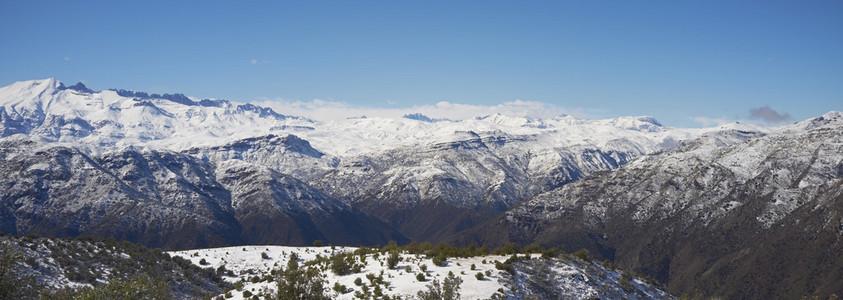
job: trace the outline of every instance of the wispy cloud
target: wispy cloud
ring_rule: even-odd
[[[271,62],[269,60],[265,60],[251,59],[250,62],[250,64],[267,64]]]
[[[787,113],[782,114],[774,110],[768,105],[763,107],[753,108],[749,110],[750,117],[753,119],[761,120],[765,122],[772,123],[779,123],[791,120],[793,118]]]
[[[702,126],[704,127],[719,126],[724,124],[733,123],[737,120],[733,120],[721,117],[721,118],[698,117],[695,117],[691,119],[698,123]]]
[[[71,60],[70,57],[66,56],[65,55],[64,60],[67,61]]]
[[[480,105],[455,103],[444,101],[429,105],[419,105],[410,107],[396,108],[361,107],[355,106],[342,102],[315,99],[311,101],[292,101],[281,99],[263,101],[254,103],[259,105],[269,107],[283,114],[302,116],[316,120],[325,121],[364,116],[371,117],[399,118],[409,113],[420,113],[432,118],[439,118],[459,120],[497,113],[512,115],[548,118],[564,115],[572,115],[579,118],[590,118],[591,116],[579,109],[568,109],[541,102],[518,100],[495,105]]]

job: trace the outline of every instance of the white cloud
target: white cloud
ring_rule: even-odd
[[[64,59],[65,61],[69,61],[71,59],[67,56],[65,56]]]
[[[307,101],[277,99],[257,102],[254,104],[272,108],[272,109],[282,114],[302,116],[312,119],[322,121],[333,120],[364,116],[372,117],[398,118],[411,113],[420,113],[432,118],[442,118],[456,120],[467,119],[497,113],[522,116],[530,116],[544,118],[550,118],[562,115],[572,115],[579,118],[586,118],[590,117],[580,109],[567,109],[542,102],[518,100],[495,105],[480,105],[455,103],[444,101],[429,105],[419,105],[410,107],[392,108],[360,107],[341,102],[318,99]]]
[[[250,64],[267,64],[271,62],[268,60],[263,60],[251,59],[250,62]]]
[[[750,117],[756,119],[762,120],[769,123],[780,123],[789,121],[793,118],[787,113],[780,113],[774,110],[768,105],[756,108],[749,109]]]
[[[254,59],[253,59],[249,62],[252,64],[257,64],[258,61]]]

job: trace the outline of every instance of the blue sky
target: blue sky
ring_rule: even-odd
[[[537,102],[582,116],[597,118],[631,115],[652,115],[668,126],[696,127],[726,120],[786,122],[809,118],[833,110],[843,110],[843,1],[297,1],[293,2],[209,1],[0,1],[0,86],[17,81],[54,77],[66,83],[84,82],[92,89],[122,88],[161,93],[179,92],[199,98],[219,98],[241,101],[329,102],[350,107],[393,108],[432,105],[443,101],[488,107],[517,100]]]

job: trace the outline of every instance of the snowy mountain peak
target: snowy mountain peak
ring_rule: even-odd
[[[797,128],[803,130],[808,130],[828,125],[828,124],[843,123],[843,113],[836,111],[831,111],[818,117],[806,120],[795,123]]]
[[[64,85],[61,82],[53,78],[49,78],[47,79],[23,81],[16,82],[8,86],[0,88],[0,105],[7,106],[29,102],[43,95],[52,95]]]
[[[92,94],[97,92],[90,89],[81,82],[78,82],[78,83],[72,86],[68,87],[64,87],[61,89],[65,89],[74,90],[80,92]]]
[[[408,119],[431,123],[434,122],[444,121],[444,119],[435,118],[437,119],[432,118],[420,113],[410,113],[412,114],[407,114],[403,116],[404,119]]]
[[[528,116],[514,116],[505,114],[497,113],[492,114],[484,116],[477,117],[477,120],[482,120],[497,124],[516,127],[534,127],[539,126],[543,123],[541,119]]]
[[[196,101],[178,93],[160,95],[124,90],[93,91],[81,83],[66,88],[59,80],[51,79],[24,81],[0,88],[0,137],[22,134],[47,142],[73,143],[89,149],[113,146],[125,147],[133,145],[152,146],[156,148],[183,149],[198,145],[219,145],[232,140],[265,135],[272,131],[287,128],[294,132],[312,125],[309,120],[282,115],[271,109],[251,104],[237,104],[222,100],[207,100]]]
[[[140,100],[153,99],[163,99],[189,106],[198,105],[198,104],[185,95],[179,93],[169,94],[166,93],[162,95],[156,94],[150,94],[143,92],[119,89],[114,89],[115,92],[122,97],[133,98]]]
[[[837,111],[831,111],[821,116],[822,117],[826,118],[839,119],[843,118],[843,112]]]
[[[649,116],[632,116],[630,117],[620,117],[618,118],[605,120],[605,123],[623,129],[647,132],[657,132],[663,129],[663,125],[659,122],[653,117]]]
[[[264,136],[244,139],[229,143],[223,146],[210,148],[210,150],[217,151],[221,150],[230,151],[256,151],[266,147],[273,147],[277,146],[284,151],[289,151],[316,158],[322,157],[325,154],[317,150],[312,147],[309,142],[291,134],[284,136],[280,136],[272,134]],[[198,151],[198,147],[190,150],[193,151]],[[270,149],[276,150],[274,147]]]

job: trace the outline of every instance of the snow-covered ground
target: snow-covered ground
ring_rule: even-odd
[[[446,266],[438,266],[423,255],[408,254],[404,251],[396,268],[390,270],[387,266],[388,253],[368,254],[365,259],[365,267],[358,273],[340,276],[334,274],[329,268],[323,271],[326,291],[335,299],[352,299],[363,287],[355,284],[355,280],[359,278],[370,292],[376,286],[366,276],[382,276],[385,283],[380,285],[384,295],[413,299],[419,291],[425,290],[435,278],[441,282],[451,273],[462,280],[460,291],[461,299],[487,299],[497,292],[509,298],[514,298],[535,293],[530,287],[538,282],[545,282],[567,299],[586,299],[598,296],[614,295],[622,298],[633,299],[669,298],[670,296],[638,278],[622,283],[623,271],[609,269],[597,262],[587,262],[572,257],[547,260],[541,259],[539,254],[531,254],[531,263],[515,266],[516,274],[512,275],[495,267],[495,262],[505,262],[509,256],[491,255],[462,258],[448,258]],[[255,276],[263,278],[279,267],[285,267],[291,254],[296,252],[301,266],[319,256],[329,257],[336,253],[356,251],[355,247],[339,247],[237,246],[233,247],[176,251],[169,254],[188,259],[195,264],[216,269],[224,264],[226,270],[231,270],[234,276],[223,276],[228,282],[244,281],[243,289],[230,291],[232,299],[242,299],[245,291],[252,295],[274,294],[277,283],[264,281],[252,283],[250,279]],[[349,289],[343,294],[332,290],[335,282],[345,286]],[[426,281],[419,281],[416,276],[421,272],[425,273]],[[477,279],[477,273],[483,273],[483,279]],[[360,256],[354,255],[358,262]],[[203,259],[205,264],[199,264]]]
[[[460,287],[463,299],[481,299],[488,298],[503,285],[498,282],[500,270],[495,270],[495,260],[506,261],[506,256],[492,256],[465,258],[450,258],[446,267],[436,266],[431,260],[421,256],[402,254],[402,259],[395,269],[388,269],[386,262],[387,254],[378,255],[378,260],[370,253],[366,258],[366,264],[361,273],[339,276],[335,275],[329,270],[325,272],[327,282],[326,287],[330,289],[337,282],[353,290],[344,294],[338,294],[332,291],[332,295],[338,299],[352,299],[355,291],[359,291],[360,287],[354,284],[355,278],[360,278],[366,283],[370,283],[365,274],[383,275],[385,281],[389,282],[388,289],[383,291],[385,295],[414,295],[421,290],[435,278],[441,281],[451,272],[464,280]],[[291,254],[296,253],[302,263],[315,259],[316,255],[329,256],[339,252],[351,252],[357,249],[353,247],[298,247],[276,246],[242,246],[170,252],[171,254],[183,257],[198,265],[203,258],[207,263],[200,266],[217,268],[222,264],[236,276],[224,276],[226,280],[233,283],[242,279],[246,281],[243,290],[248,290],[255,294],[262,290],[274,292],[276,288],[275,283],[252,283],[248,280],[255,275],[263,277],[274,269],[285,266]],[[416,277],[422,265],[426,265],[426,281],[420,282]],[[488,270],[492,272],[492,277],[477,280],[474,274]],[[242,292],[231,292],[235,299],[242,299]],[[476,266],[475,271],[470,270],[472,263]],[[269,259],[264,259],[262,253],[268,254]],[[411,272],[406,272],[409,266]]]

